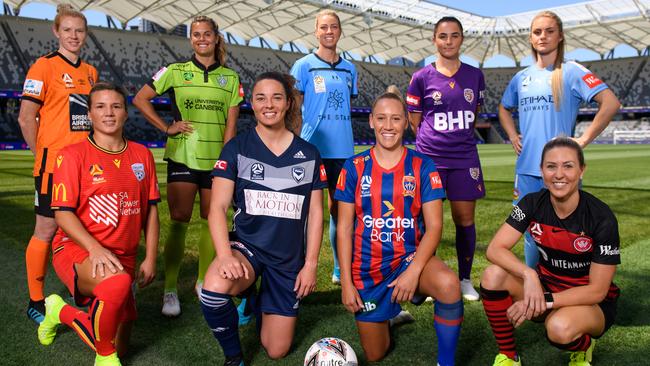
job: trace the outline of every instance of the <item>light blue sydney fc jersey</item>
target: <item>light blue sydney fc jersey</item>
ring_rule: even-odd
[[[516,74],[510,82],[503,95],[501,103],[507,109],[517,108],[519,115],[519,125],[522,136],[522,151],[516,162],[516,173],[535,176],[542,176],[539,168],[543,146],[550,140],[561,135],[573,137],[579,106],[583,101],[590,102],[594,96],[603,90],[608,88],[606,84],[585,67],[575,62],[571,61],[563,64],[563,94],[559,112],[555,109],[551,86],[552,68],[540,68],[536,65],[532,65]]]
[[[340,57],[336,63],[331,64],[321,59],[315,54],[310,54],[296,61],[291,70],[291,74],[296,80],[296,87],[304,96],[302,114],[303,119],[301,137],[318,148],[322,158],[333,159],[344,159],[354,155],[354,143],[351,122],[351,98],[358,96],[356,67],[350,62]]]

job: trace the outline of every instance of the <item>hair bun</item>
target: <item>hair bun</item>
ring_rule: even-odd
[[[71,4],[67,3],[57,4],[57,14],[64,13],[64,12],[73,11],[75,10],[72,6]]]

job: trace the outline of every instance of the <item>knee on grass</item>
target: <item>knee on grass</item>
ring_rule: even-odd
[[[262,340],[262,344],[269,358],[274,360],[278,360],[284,358],[288,353],[290,349],[291,342],[283,342],[282,340],[274,341]]]

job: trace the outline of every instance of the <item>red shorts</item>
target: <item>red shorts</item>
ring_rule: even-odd
[[[71,241],[57,244],[53,254],[52,261],[55,271],[60,279],[72,295],[77,306],[87,306],[92,302],[93,298],[81,294],[77,286],[77,275],[75,265],[83,262],[90,255],[87,251]],[[137,319],[137,313],[134,294],[133,290],[131,290],[126,301],[122,312],[123,316],[119,321],[122,322],[133,321]],[[135,258],[131,257],[117,256],[123,266],[126,273],[130,274],[132,281],[134,277]]]

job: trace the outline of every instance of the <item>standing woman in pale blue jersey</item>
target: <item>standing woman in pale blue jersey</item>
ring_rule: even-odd
[[[338,177],[345,160],[354,154],[354,145],[351,121],[351,98],[357,97],[357,73],[354,64],[342,58],[337,52],[337,45],[342,33],[340,20],[337,14],[330,10],[324,10],[317,15],[315,35],[319,43],[318,50],[296,61],[291,70],[291,74],[296,80],[296,89],[303,95],[298,102],[302,105],[302,117],[294,132],[317,147],[325,165],[328,181],[328,205],[330,213],[330,241],[332,246],[334,261],[332,280],[336,284],[340,283],[340,272],[337,258],[336,237],[337,207],[333,198]]]
[[[517,155],[513,205],[517,204],[520,198],[527,194],[541,190],[544,186],[539,166],[539,159],[545,143],[558,136],[573,136],[579,107],[581,103],[595,101],[600,106],[592,122],[580,138],[574,138],[582,148],[589,144],[605,129],[620,107],[618,99],[605,83],[585,67],[573,61],[564,62],[564,52],[565,42],[561,19],[553,12],[545,11],[536,15],[532,20],[530,37],[531,49],[535,63],[515,75],[504,92],[499,109],[499,117],[501,125],[507,134]],[[539,255],[530,234],[525,234],[525,256],[527,265],[533,267],[537,264]],[[511,112],[517,108],[519,116],[519,132],[517,131]]]

